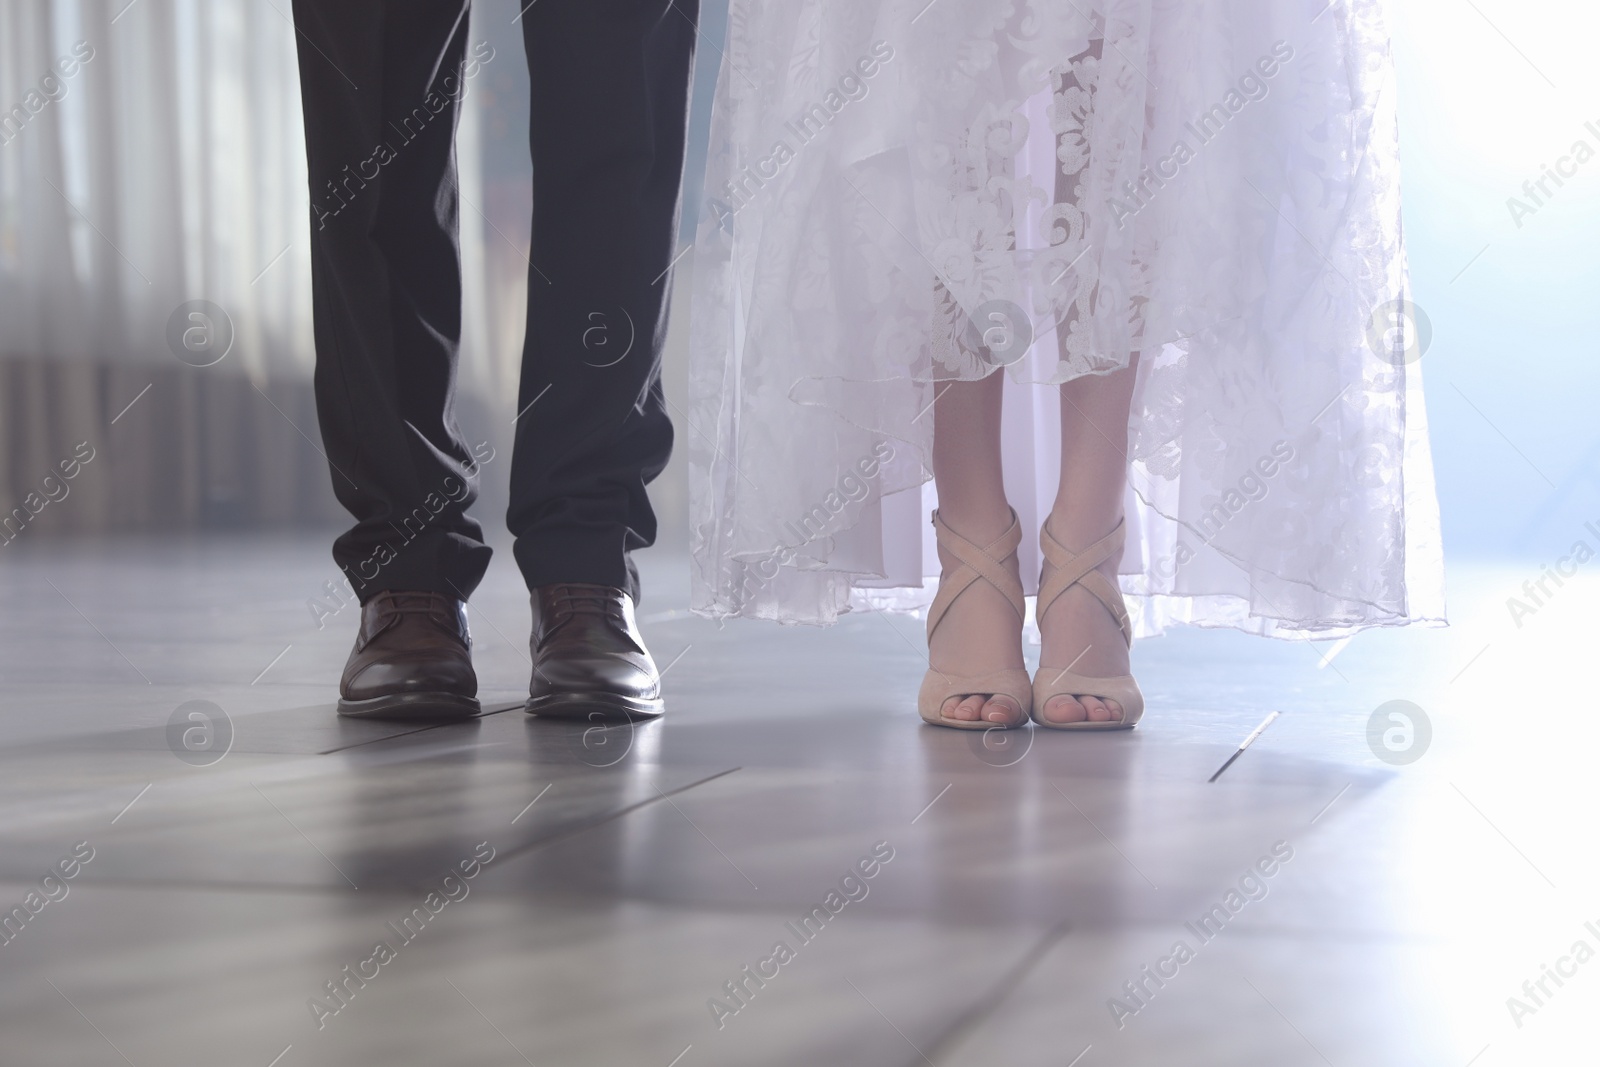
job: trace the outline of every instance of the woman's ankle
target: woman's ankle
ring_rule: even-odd
[[[941,500],[938,510],[941,520],[953,531],[962,537],[979,545],[987,545],[997,540],[1009,530],[1013,521],[1012,509],[1002,496],[999,500],[965,501],[951,503]]]
[[[1065,548],[1075,553],[1083,551],[1115,530],[1123,519],[1121,508],[1107,510],[1059,507],[1052,510],[1045,522],[1052,537]]]

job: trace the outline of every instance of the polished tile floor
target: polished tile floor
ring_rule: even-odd
[[[224,538],[15,544],[0,569],[0,982],[0,1064],[269,1065],[351,1064],[842,1065],[1504,1065],[1600,1063],[1600,883],[1593,611],[1600,585],[1574,578],[1518,628],[1504,604],[1537,567],[1456,567],[1450,629],[1362,634],[1346,644],[1271,642],[1226,632],[1178,631],[1136,650],[1151,709],[1137,732],[968,734],[920,726],[911,699],[923,667],[916,619],[859,616],[829,630],[711,622],[688,615],[684,560],[663,552],[645,558],[644,629],[667,673],[669,718],[607,730],[528,719],[517,704],[527,678],[525,597],[504,552],[472,609],[488,715],[476,722],[435,727],[338,721],[331,702],[356,615],[322,591],[334,572],[320,539]],[[1271,710],[1282,714],[1218,780],[1206,780]]]

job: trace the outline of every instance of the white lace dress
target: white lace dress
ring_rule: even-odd
[[[943,382],[1005,373],[1006,492],[1032,532],[1051,507],[1059,466],[1057,383],[1123,367],[1140,352],[1132,417],[1128,544],[1120,579],[1141,634],[1178,621],[1288,636],[1340,636],[1365,627],[1442,620],[1442,561],[1417,357],[1425,343],[1410,312],[1400,221],[1394,88],[1382,0],[732,0],[695,261],[689,445],[695,606],[702,614],[823,623],[860,608],[917,608],[932,600],[938,569],[930,528],[932,399]],[[1023,540],[1023,580],[1038,576],[1037,538]]]

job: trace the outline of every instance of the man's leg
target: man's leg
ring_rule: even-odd
[[[478,524],[464,513],[476,494],[476,459],[463,441],[452,414],[461,318],[456,183],[452,149],[467,34],[468,0],[294,0],[312,202],[311,227],[318,415],[336,495],[357,523],[335,541],[334,556],[364,604],[381,591],[402,590],[466,597],[484,574],[490,552]]]
[[[629,552],[653,544],[657,523],[644,488],[668,462],[673,436],[660,381],[678,216],[698,0],[539,0],[522,14],[532,90],[530,137],[534,195],[528,313],[508,522],[516,539],[515,556],[535,600],[533,710],[548,714],[569,696],[629,712],[659,710],[658,680],[631,621],[639,583]]]
[[[657,524],[644,488],[666,465],[674,436],[659,382],[676,239],[697,0],[540,0],[522,16],[532,84],[531,122],[534,204],[528,314],[508,522],[516,540],[516,559],[531,589],[556,582],[585,582],[621,587],[637,598],[637,578],[627,553],[654,543]]]
[[[468,0],[294,0],[312,205],[311,228],[318,415],[336,494],[357,522],[335,541],[334,556],[363,604],[361,630],[340,687],[342,714],[474,714],[478,710],[463,604],[484,573],[490,553],[478,524],[464,513],[476,494],[477,460],[462,440],[451,411],[460,331],[461,288],[452,142],[464,77]]]

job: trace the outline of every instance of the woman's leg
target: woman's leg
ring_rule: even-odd
[[[1126,368],[1111,374],[1082,376],[1060,386],[1061,455],[1059,489],[1047,523],[1055,539],[1068,550],[1079,553],[1110,533],[1120,521],[1127,480],[1128,424],[1138,359],[1135,351]],[[1073,585],[1054,600],[1038,621],[1042,638],[1041,664],[1062,665],[1078,675],[1113,677],[1129,674],[1128,650],[1118,623],[1094,595],[1081,585]],[[1119,702],[1090,694],[1053,697],[1034,714],[1053,722],[1106,721],[1122,717]],[[1057,204],[1080,205],[1082,172],[1089,160],[1076,143],[1070,143],[1060,142],[1054,194]],[[1064,71],[1054,106],[1073,112],[1085,106],[1091,112],[1093,80],[1080,80],[1083,72],[1076,67]],[[1063,345],[1071,322],[1090,311],[1086,294],[1079,294],[1057,334]],[[1115,586],[1120,550],[1098,568]],[[1099,58],[1102,44],[1096,39],[1085,54]],[[1086,130],[1092,126],[1091,114],[1083,116]]]
[[[1080,377],[1061,386],[1061,460],[1058,492],[1048,522],[1055,539],[1074,552],[1083,550],[1113,530],[1121,518],[1127,481],[1128,423],[1137,365],[1137,352],[1126,369],[1110,374]],[[1099,678],[1129,674],[1128,650],[1118,625],[1106,608],[1084,587],[1075,584],[1053,602],[1040,622],[1043,643],[1041,663],[1071,665],[1072,672]],[[1107,721],[1121,717],[1121,708],[1116,701],[1084,694],[1052,698],[1040,713],[1052,722]],[[1100,570],[1115,585],[1120,552],[1102,563]]]
[[[978,381],[939,382],[933,409],[934,423],[932,462],[941,519],[958,534],[980,545],[990,545],[1009,529],[1012,518],[1003,487],[1001,459],[1002,374],[993,373]],[[1019,618],[1003,594],[986,582],[975,582],[953,605],[929,640],[930,666],[936,671],[960,675],[977,675],[1007,667],[1023,668]],[[947,718],[1015,724],[1021,717],[1021,709],[1006,697],[990,699],[993,694],[974,694],[947,700],[942,711]],[[941,552],[941,567],[948,573],[958,562]],[[1005,564],[1016,570],[1014,555]]]

